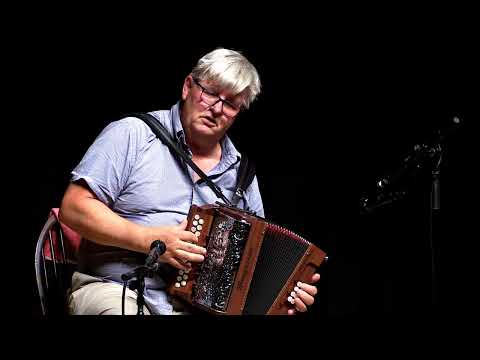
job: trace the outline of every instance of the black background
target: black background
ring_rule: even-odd
[[[412,9],[405,14],[388,9],[380,16],[351,12],[337,12],[334,19],[323,10],[294,12],[277,21],[275,12],[259,15],[248,14],[239,22],[216,21],[215,11],[207,19],[195,16],[186,20],[180,13],[157,13],[158,18],[132,21],[132,17],[97,16],[72,18],[67,14],[30,31],[27,62],[30,75],[27,91],[33,100],[26,102],[31,115],[32,159],[33,196],[29,208],[31,253],[50,208],[58,207],[72,170],[103,127],[129,112],[167,109],[178,100],[184,78],[202,55],[219,46],[242,51],[258,69],[263,85],[261,95],[248,112],[241,114],[229,133],[237,147],[255,159],[267,218],[303,235],[328,253],[330,261],[321,268],[320,294],[307,317],[340,318],[368,315],[382,317],[429,314],[431,310],[431,278],[429,236],[429,172],[421,172],[405,199],[365,216],[359,214],[359,198],[372,188],[380,177],[398,168],[404,155],[458,115],[464,127],[448,139],[444,146],[444,159],[441,174],[441,212],[435,219],[435,252],[437,256],[438,310],[446,314],[467,313],[476,300],[472,286],[475,281],[473,244],[477,238],[471,229],[475,165],[471,155],[473,127],[478,118],[478,83],[477,26],[466,12],[460,14],[447,8],[440,14],[433,8],[423,12]],[[39,315],[32,260],[31,276],[33,317]],[[171,17],[179,21],[165,21]]]

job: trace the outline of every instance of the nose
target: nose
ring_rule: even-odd
[[[210,109],[216,113],[218,114],[222,113],[222,108],[223,104],[221,99],[218,99],[218,101],[212,105],[211,104]]]

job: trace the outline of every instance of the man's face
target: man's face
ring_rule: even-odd
[[[207,81],[200,81],[194,80],[190,74],[185,80],[182,91],[182,98],[184,101],[184,105],[182,109],[182,118],[184,125],[197,135],[213,136],[219,138],[221,138],[233,123],[243,103],[243,94],[234,95],[227,90],[221,89],[214,83]]]

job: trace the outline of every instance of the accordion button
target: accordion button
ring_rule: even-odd
[[[184,270],[179,270],[179,275],[183,275],[184,274]]]
[[[292,291],[290,295],[293,297],[296,297],[296,292],[294,291]]]
[[[294,291],[297,292],[299,291],[299,287],[295,286],[297,287],[294,287]]]
[[[201,226],[204,222],[204,220],[203,219],[199,219],[198,222]]]
[[[192,224],[194,225],[192,226],[197,226],[198,225],[198,221],[194,220]]]
[[[182,287],[186,286],[186,281],[181,281],[180,285],[181,283],[181,286],[184,286]]]
[[[198,231],[196,232],[195,233],[195,234],[197,237],[200,236],[201,233]]]
[[[190,271],[190,269],[186,270],[184,271],[187,275]]]
[[[202,225],[197,225],[196,229],[199,231],[203,230],[202,229]]]
[[[175,285],[176,288],[179,288],[180,287],[180,283],[178,282],[176,282]]]
[[[176,277],[177,281],[181,281],[183,279],[182,276],[177,276],[177,279]]]
[[[194,216],[195,220],[197,220],[201,217],[197,214]]]
[[[289,302],[293,304],[294,302],[294,300],[290,295],[287,299]]]
[[[195,233],[196,229],[196,227],[194,226],[192,227],[191,228],[191,232]]]
[[[183,277],[184,280],[187,280],[188,279],[188,275],[186,274],[184,274]]]

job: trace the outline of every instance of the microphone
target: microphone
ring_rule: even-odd
[[[413,154],[408,155],[403,161],[402,167],[394,173],[378,181],[376,185],[378,189],[383,190],[388,186],[392,185],[399,181],[404,174],[408,174],[408,171],[417,169],[424,165],[426,161],[434,157],[441,152],[441,148],[440,144],[445,141],[448,137],[453,135],[462,125],[459,117],[455,116],[449,123],[448,125],[435,131],[436,136],[434,140],[423,144],[422,145],[418,144],[414,146]]]
[[[438,140],[436,141],[440,142],[443,142],[448,137],[454,134],[463,124],[459,117],[455,116],[449,124],[449,125],[437,131]]]
[[[452,136],[463,124],[459,117],[455,116],[448,125],[434,132],[434,137],[422,144],[415,145],[413,151],[408,154],[403,160],[401,166],[395,171],[386,176],[381,179],[376,181],[374,201],[373,205],[367,196],[363,196],[360,201],[361,212],[369,212],[374,208],[393,201],[399,199],[404,196],[406,192],[403,188],[407,187],[407,180],[411,179],[430,159],[438,159],[437,168],[441,160],[442,144],[447,138]],[[438,190],[438,185],[434,190]],[[439,206],[437,202],[435,206]]]
[[[166,250],[166,246],[164,242],[160,240],[156,240],[151,243],[150,250],[145,262],[145,265],[138,267],[133,270],[121,275],[121,279],[126,282],[134,277],[144,276],[151,277],[151,273],[158,270],[158,264],[157,262],[159,257],[164,254]]]
[[[145,264],[146,267],[150,267],[154,266],[160,256],[164,254],[166,250],[166,246],[164,242],[160,240],[155,240],[151,243],[150,250],[150,251],[146,259]]]

